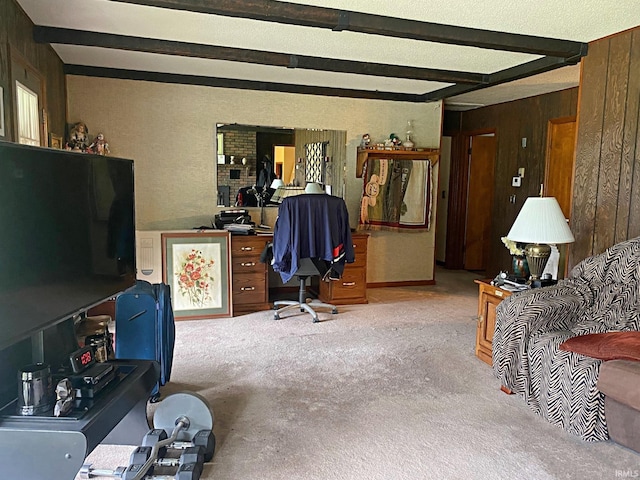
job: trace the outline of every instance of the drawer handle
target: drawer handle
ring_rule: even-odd
[[[342,285],[345,286],[352,286],[356,285],[356,282],[343,282]]]
[[[255,287],[241,287],[241,291],[254,291],[255,289]]]
[[[253,249],[253,247],[249,246],[245,246],[241,247],[241,250],[244,251],[252,251]]]
[[[251,267],[256,265],[256,263],[254,262],[243,262],[242,261],[241,266],[246,267]]]

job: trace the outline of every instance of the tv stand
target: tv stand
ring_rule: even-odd
[[[139,360],[115,360],[110,362],[119,368],[119,378],[109,385],[96,397],[92,406],[84,412],[69,417],[21,416],[9,414],[0,417],[0,451],[5,461],[2,466],[3,478],[40,479],[49,478],[74,480],[87,455],[100,443],[138,445],[149,429],[146,410],[147,402],[159,376],[159,366],[155,361]]]

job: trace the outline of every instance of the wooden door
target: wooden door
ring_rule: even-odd
[[[574,155],[576,134],[576,117],[565,117],[550,120],[548,125],[547,144],[547,153],[545,165],[545,175],[543,192],[545,196],[552,196],[556,198],[566,218],[569,219],[571,215],[573,186]],[[559,245],[560,256],[558,267],[558,278],[563,278],[567,273],[568,245]]]
[[[489,135],[476,135],[470,137],[470,158],[465,237],[465,248],[464,269],[469,270],[485,270],[490,246],[491,216],[494,186],[494,169],[496,146],[496,139],[495,134]]]
[[[570,218],[572,198],[572,184],[574,164],[574,155],[576,132],[576,117],[566,117],[564,118],[550,120],[548,127],[547,154],[545,169],[544,190],[544,196],[552,196],[556,198],[566,218]]]

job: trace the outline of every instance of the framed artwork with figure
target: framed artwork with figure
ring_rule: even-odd
[[[170,286],[172,303],[175,319],[182,320],[201,319],[232,316],[230,265],[230,234],[226,231],[198,231],[196,232],[169,232],[161,234],[163,269],[163,281]]]

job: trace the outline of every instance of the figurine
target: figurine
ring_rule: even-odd
[[[369,146],[371,139],[370,140],[370,136],[368,133],[363,135],[361,141],[361,145],[359,145],[363,148],[365,148]]]
[[[107,142],[105,141],[103,133],[99,133],[93,143],[88,147],[88,151],[95,154],[102,155],[106,155],[110,153],[109,146]]]
[[[81,122],[76,122],[73,126],[70,133],[66,148],[68,150],[84,152],[87,151],[88,145],[88,129],[85,123]]]

